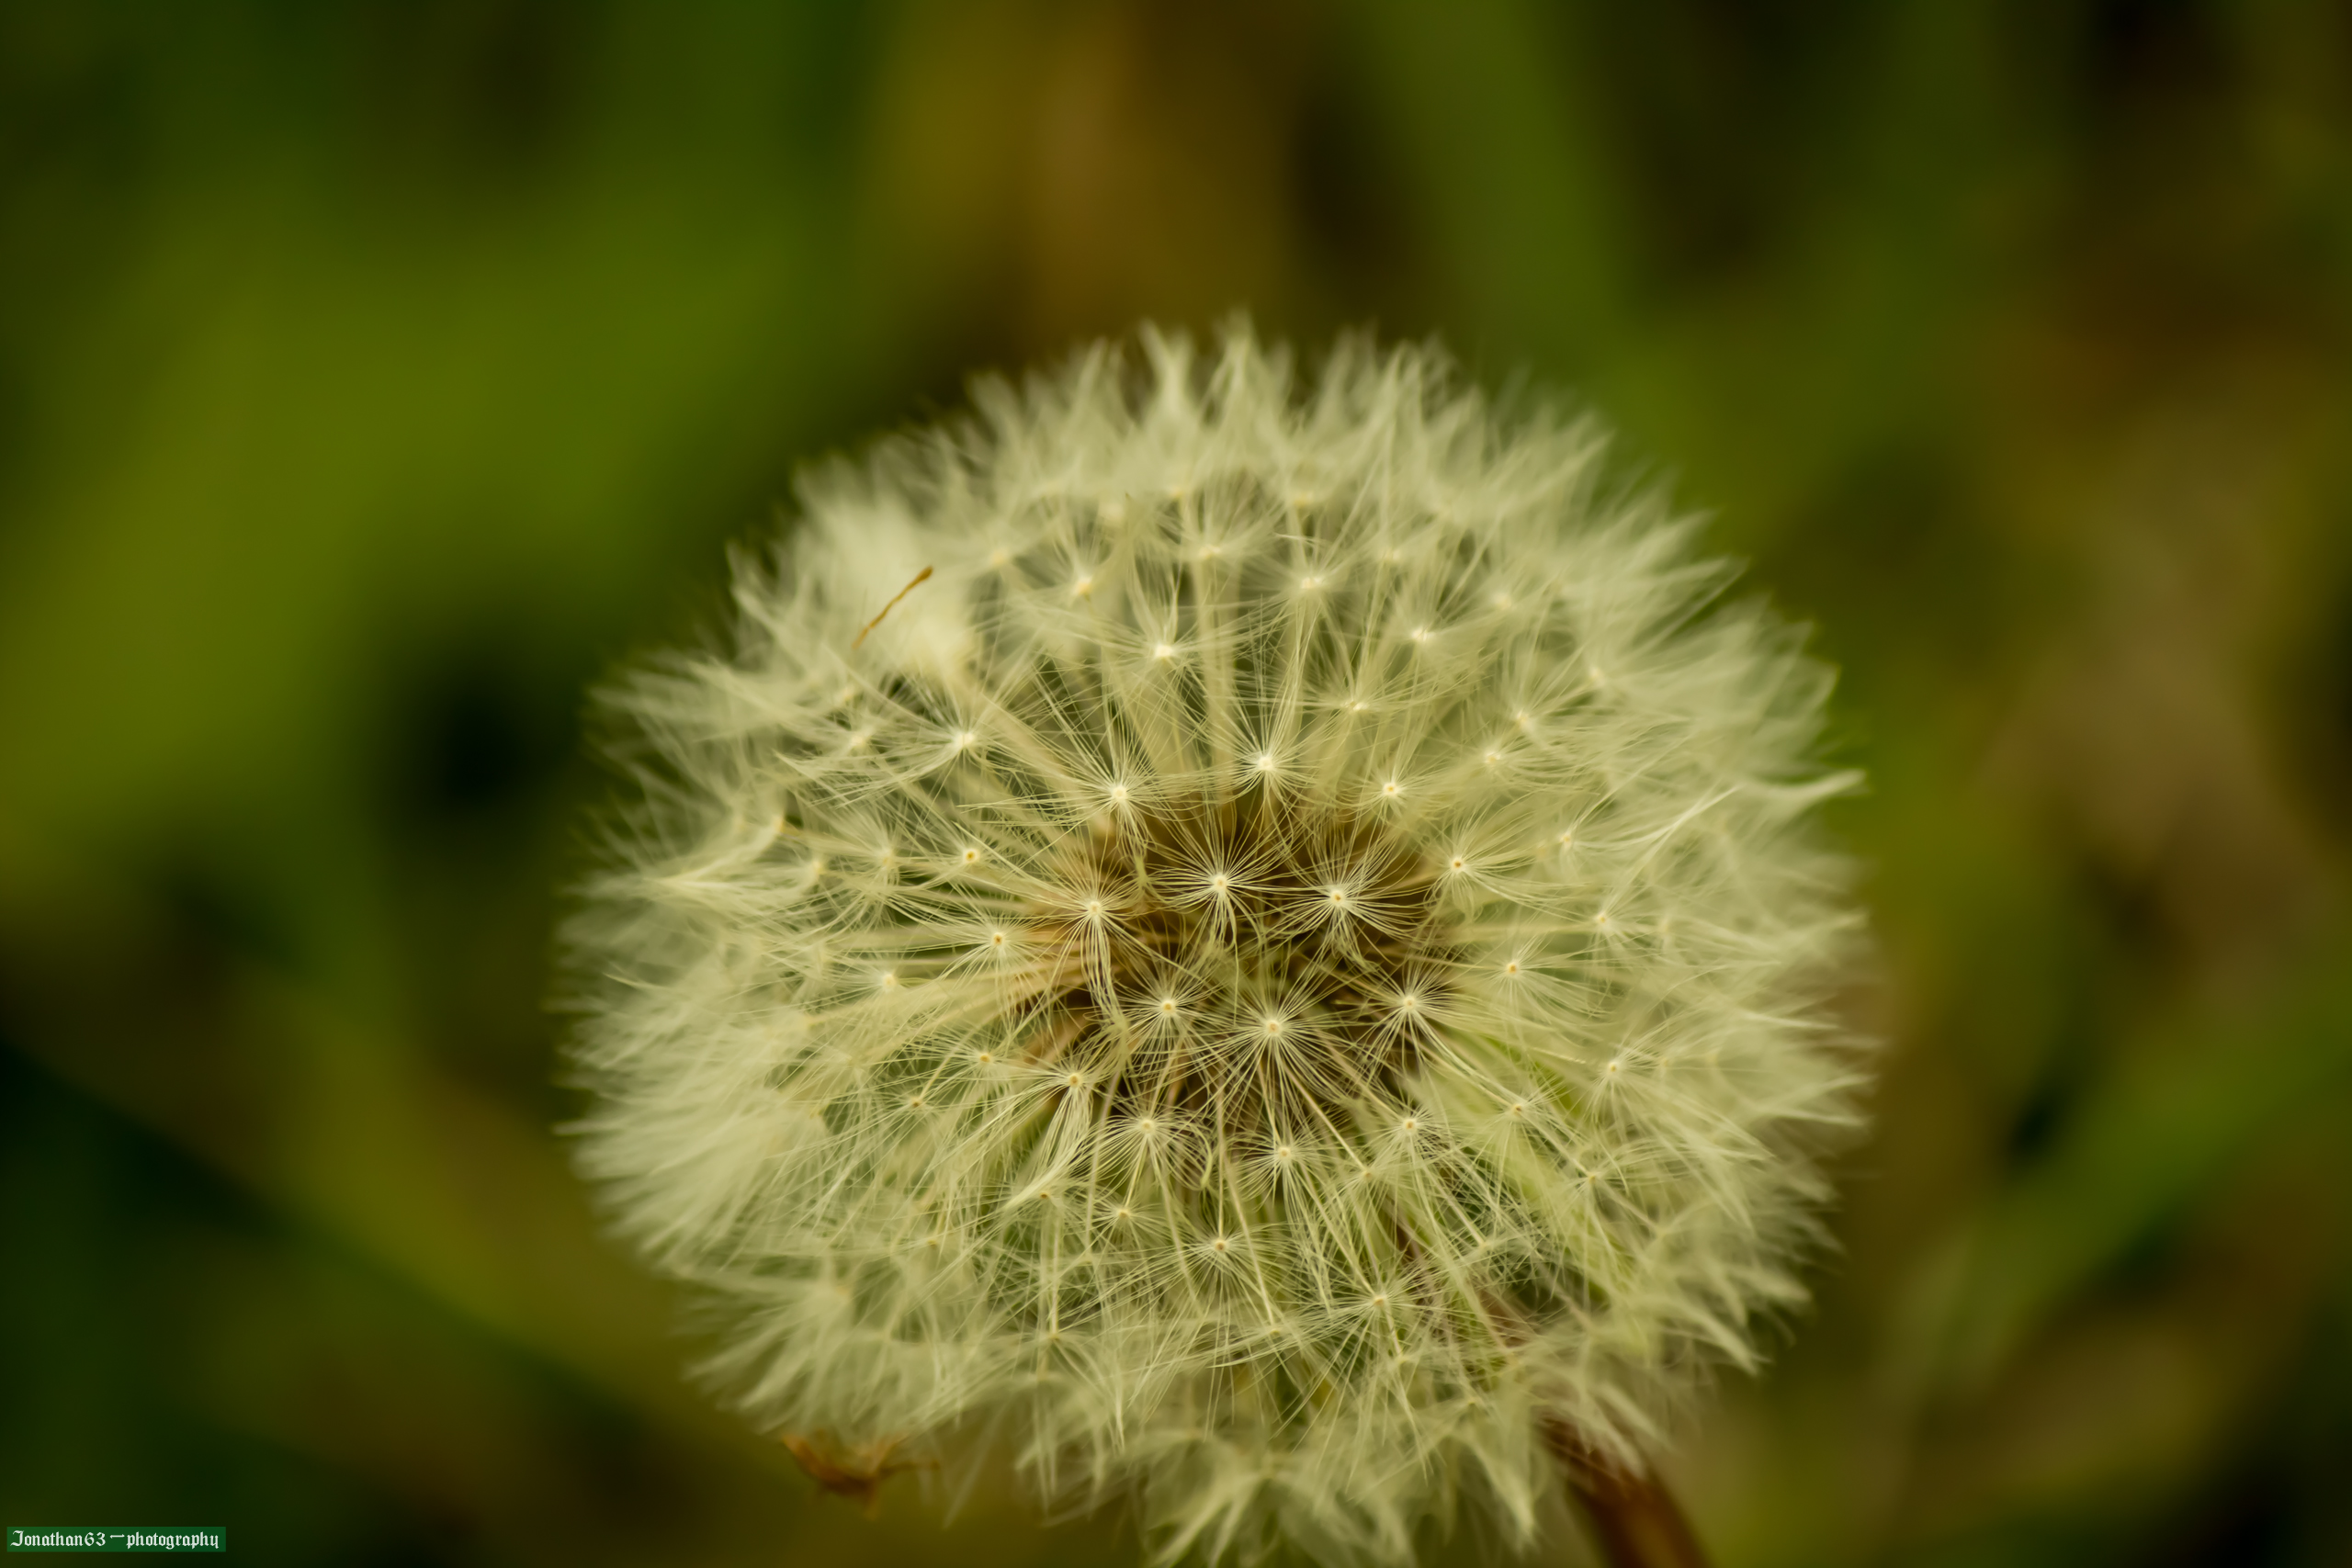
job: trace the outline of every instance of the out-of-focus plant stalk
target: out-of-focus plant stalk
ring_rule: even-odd
[[[1657,1476],[1634,1472],[1589,1449],[1567,1424],[1553,1420],[1544,1426],[1546,1443],[1559,1461],[1575,1505],[1611,1568],[1707,1568],[1707,1561],[1695,1535],[1672,1495]]]

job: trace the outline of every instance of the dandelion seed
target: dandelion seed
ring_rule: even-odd
[[[595,1092],[581,1157],[647,1260],[706,1298],[726,1391],[758,1426],[974,1477],[1002,1433],[1048,1495],[1142,1497],[1159,1547],[1399,1567],[1454,1498],[1498,1498],[1506,1543],[1524,1551],[1544,1486],[1539,1420],[1628,1465],[1714,1361],[1752,1359],[1753,1336],[1801,1293],[1793,1256],[1813,1233],[1824,1131],[1850,1121],[1855,1066],[1822,1011],[1853,922],[1838,864],[1787,802],[1826,776],[1811,754],[1824,681],[1766,614],[1724,609],[1689,531],[1595,481],[1589,429],[1501,420],[1429,351],[1344,343],[1316,388],[1241,332],[1213,355],[1158,337],[1140,376],[1103,349],[1062,377],[989,391],[987,431],[897,444],[808,490],[807,519],[741,580],[732,649],[625,677],[613,698],[634,780],[626,842],[572,930],[580,1069]],[[860,645],[865,615],[926,561],[932,574]]]

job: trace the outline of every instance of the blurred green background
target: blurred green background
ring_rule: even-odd
[[[716,617],[725,543],[774,525],[798,461],[956,403],[967,368],[1023,363],[1148,315],[1204,329],[1240,304],[1270,333],[1316,344],[1347,322],[1443,337],[1490,386],[1522,374],[1606,411],[1630,469],[1667,479],[1844,668],[1838,748],[1874,780],[1838,823],[1867,863],[1882,966],[1850,1008],[1887,1045],[1875,1136],[1844,1161],[1840,1244],[1769,1375],[1692,1414],[1670,1472],[1722,1564],[2352,1563],[2352,956],[2344,903],[2352,758],[2352,13],[2290,0],[1360,5],[973,0],[895,6],[6,3],[0,49],[0,1522],[223,1523],[250,1562],[413,1563],[1127,1562],[1135,1546],[1114,1517],[1047,1529],[991,1491],[945,1529],[901,1483],[869,1523],[680,1385],[672,1303],[602,1241],[563,1158],[548,942],[581,807],[606,786],[578,739],[582,688],[613,661]]]

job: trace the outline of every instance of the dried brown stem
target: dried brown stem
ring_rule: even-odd
[[[1692,1530],[1673,1498],[1657,1477],[1631,1470],[1592,1449],[1566,1424],[1555,1421],[1544,1424],[1544,1439],[1562,1466],[1573,1499],[1611,1568],[1706,1568],[1706,1559]]]
[[[899,604],[918,586],[929,580],[934,571],[931,566],[924,566],[883,608],[876,615],[863,627],[852,645],[853,650],[861,646],[866,637]]]

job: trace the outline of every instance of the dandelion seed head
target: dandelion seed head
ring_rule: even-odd
[[[1824,1131],[1850,1122],[1856,1064],[1822,1013],[1855,921],[1805,805],[1838,786],[1813,759],[1826,680],[1770,614],[1729,599],[1684,525],[1614,499],[1589,424],[1503,422],[1431,352],[1344,340],[1317,380],[1238,330],[1214,354],[1147,333],[1144,373],[1099,347],[1057,377],[983,389],[989,422],[939,440],[895,441],[807,482],[804,522],[741,574],[732,651],[627,675],[606,700],[656,768],[571,936],[582,1016],[574,1057],[595,1092],[580,1154],[628,1237],[729,1323],[707,1375],[761,1427],[941,1465],[982,1463],[973,1433],[1003,1433],[1050,1496],[1137,1495],[1156,1551],[1250,1557],[1284,1540],[1329,1560],[1402,1564],[1423,1521],[1460,1495],[1531,1499],[1550,1483],[1532,1429],[1553,1419],[1631,1462],[1712,1363],[1753,1359],[1752,1326],[1803,1294],[1793,1271],[1816,1232]],[[1498,1515],[1525,1545],[1532,1507]]]

